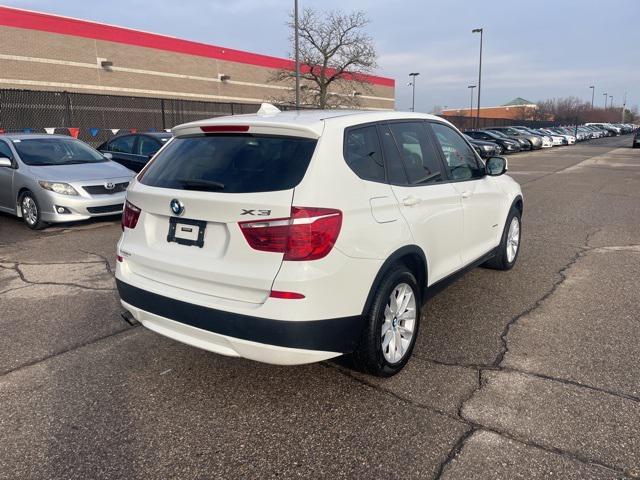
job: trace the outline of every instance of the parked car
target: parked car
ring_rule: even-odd
[[[458,130],[443,119],[432,115],[396,112],[319,111],[279,112],[274,106],[262,107],[258,114],[202,120],[173,128],[174,138],[129,187],[123,221],[123,234],[118,244],[116,278],[123,307],[144,326],[179,341],[225,355],[284,365],[311,363],[352,352],[356,366],[374,375],[389,376],[399,372],[409,359],[419,331],[423,302],[457,273],[480,264],[503,270],[511,269],[518,257],[523,200],[520,186],[508,176],[506,159],[493,157],[484,164]]]
[[[561,130],[558,128],[548,128],[550,129],[545,129],[545,131],[549,131],[550,133],[555,135],[559,135],[565,138],[567,142],[568,145],[574,145],[576,142],[576,138],[575,136],[571,134]]]
[[[172,137],[171,133],[165,132],[148,132],[146,133],[136,133],[119,135],[100,145],[97,149],[103,153],[110,153],[113,160],[121,164],[134,172],[139,172],[160,148]]]
[[[532,145],[530,141],[519,135],[510,135],[498,130],[488,129],[485,131],[492,133],[501,137],[507,139],[513,140],[519,143],[520,149],[522,151],[527,151],[532,150]]]
[[[512,127],[492,127],[491,130],[496,131],[500,131],[510,136],[522,138],[528,140],[531,144],[531,149],[535,150],[543,148],[543,143],[542,138],[538,135],[533,135],[528,133],[522,132]]]
[[[501,155],[502,153],[502,147],[496,143],[481,140],[477,140],[465,134],[465,137],[471,144],[480,156],[481,158],[485,159]]]
[[[559,146],[568,145],[568,140],[563,136],[561,136],[545,129],[540,128],[538,129],[529,129],[533,131],[550,139],[552,146]]]
[[[526,134],[540,137],[542,141],[542,148],[549,148],[553,147],[553,143],[551,137],[545,134],[542,134],[533,129],[527,127],[519,126],[515,126],[511,127],[517,130],[522,133]]]
[[[633,144],[632,143],[633,148],[640,148],[640,130],[636,130],[634,135]]]
[[[466,131],[465,134],[474,139],[487,141],[495,143],[501,146],[503,154],[515,153],[520,151],[520,146],[519,141],[501,137],[501,136],[494,132],[483,130],[474,130],[472,131]]]
[[[608,123],[586,123],[585,126],[595,126],[599,128],[601,128],[608,132],[608,136],[616,136],[621,134],[621,129],[618,127]]]
[[[93,217],[118,214],[122,212],[125,199],[125,192],[134,172],[109,159],[82,141],[59,135],[7,134],[0,136],[0,210],[17,215],[32,229],[42,229],[50,223],[84,220]]]

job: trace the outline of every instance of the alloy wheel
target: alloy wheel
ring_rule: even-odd
[[[37,221],[38,217],[38,209],[36,204],[33,198],[29,195],[25,195],[22,200],[22,214],[26,222],[30,225],[35,225]]]
[[[520,225],[518,217],[513,217],[510,224],[507,236],[507,240],[506,249],[507,259],[509,263],[513,262],[517,254],[519,246],[520,236]]]
[[[384,312],[384,319],[381,330],[381,344],[384,357],[389,363],[394,364],[400,362],[406,354],[412,341],[416,326],[416,299],[412,289],[407,283],[401,283],[394,288],[391,293]]]

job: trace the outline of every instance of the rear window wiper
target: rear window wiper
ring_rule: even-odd
[[[215,181],[209,180],[178,180],[181,186],[186,190],[192,190],[213,191],[222,190],[226,187],[223,183]]]

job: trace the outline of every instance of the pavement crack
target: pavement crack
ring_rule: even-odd
[[[472,427],[464,432],[458,439],[439,466],[435,478],[437,480],[439,480],[442,476],[444,472],[447,467],[460,452],[464,446],[465,442],[479,429],[476,427]]]
[[[550,297],[554,294],[567,277],[566,272],[584,255],[587,249],[583,248],[574,254],[567,264],[566,264],[555,274],[560,276],[553,283],[550,289],[528,308],[513,317],[506,323],[500,336],[501,343],[501,347],[492,364],[493,367],[499,367],[508,351],[508,342],[507,338],[509,334],[511,327],[515,325],[520,319],[536,310]]]
[[[102,287],[93,287],[72,282],[41,282],[28,280],[20,268],[20,263],[13,262],[11,268],[0,264],[0,268],[7,270],[12,270],[16,272],[23,283],[30,285],[47,285],[60,286],[73,287],[91,291],[116,291],[115,287],[104,288]],[[97,262],[75,262],[78,263],[99,263]],[[43,265],[52,265],[49,263],[44,263]],[[33,263],[28,265],[34,265]],[[16,290],[15,288],[10,290]]]
[[[609,395],[638,403],[640,403],[640,397],[623,393],[608,389],[594,386],[567,379],[552,376],[530,371],[507,367],[501,367],[499,371],[512,372],[534,377],[541,379],[586,389]]]
[[[80,249],[83,253],[87,253],[86,254],[95,256],[99,258],[105,263],[105,267],[108,273],[112,275],[113,276],[115,276],[115,273],[111,267],[110,263],[108,259],[108,258],[103,255],[96,253],[97,252],[88,251]]]

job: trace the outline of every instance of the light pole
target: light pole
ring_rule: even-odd
[[[482,66],[482,60],[483,38],[483,28],[477,28],[472,30],[472,33],[480,33],[480,45],[479,64],[478,87],[477,113],[477,125],[480,124],[479,120],[480,116],[481,96],[481,88]]]
[[[609,96],[610,100],[609,108],[613,108],[613,96]]]
[[[300,71],[299,48],[299,34],[298,11],[298,0],[294,0],[294,39],[295,61],[295,96],[296,110],[300,110]]]
[[[476,85],[470,85],[469,84],[468,89],[470,89],[471,94],[470,95],[470,108],[469,115],[471,122],[472,128],[474,128],[473,115],[473,89],[476,88]]]
[[[420,73],[418,72],[413,72],[408,75],[412,78],[409,84],[412,86],[412,106],[411,111],[415,113],[415,89],[416,77],[420,75]]]
[[[591,86],[588,88],[592,89],[592,95],[591,108],[593,111],[594,105],[594,100],[595,90],[595,86]]]
[[[604,98],[605,96],[605,104],[604,109],[606,110],[607,108],[608,94],[606,91],[605,93],[603,93]]]

